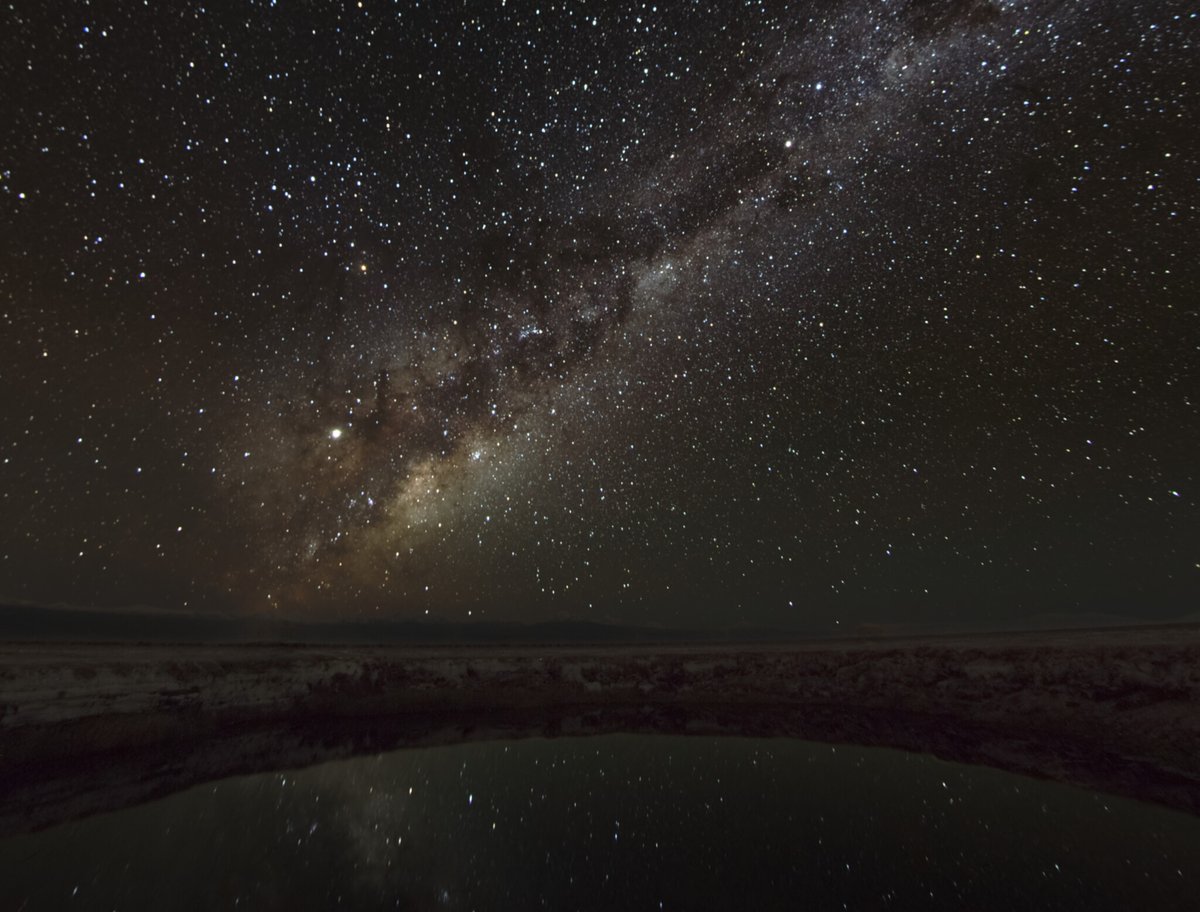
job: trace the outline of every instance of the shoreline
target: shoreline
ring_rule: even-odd
[[[11,834],[146,800],[211,779],[386,750],[470,740],[624,732],[778,737],[899,748],[1122,794],[1200,815],[1200,625],[1164,627],[746,645],[709,644],[388,646],[0,643],[0,781],[9,797],[0,816],[0,834]]]

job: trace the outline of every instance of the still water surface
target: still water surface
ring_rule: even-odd
[[[246,776],[200,786],[155,802],[0,841],[0,908],[7,909],[594,909],[1200,909],[1200,819],[1170,810],[1045,782],[885,749],[846,747],[791,740],[613,735],[584,739],[535,739],[406,750],[292,771]]]

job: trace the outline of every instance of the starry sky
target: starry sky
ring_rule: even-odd
[[[227,612],[305,619],[586,620],[688,627],[981,623],[1045,613],[1175,617],[1196,609],[1200,586],[1197,258],[1197,11],[1177,0],[901,0],[715,3],[308,3],[280,2],[9,4],[0,15],[0,516],[0,598],[15,602]]]

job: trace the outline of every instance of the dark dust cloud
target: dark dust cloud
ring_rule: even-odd
[[[0,232],[0,512],[0,597],[13,601],[249,612],[299,617],[539,620],[554,617],[690,626],[985,622],[1053,612],[1172,617],[1194,610],[1200,587],[1197,199],[1197,12],[1182,2],[471,3],[10,4],[0,15]]]

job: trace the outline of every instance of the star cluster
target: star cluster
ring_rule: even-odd
[[[0,332],[6,393],[0,403],[1,596],[20,599],[334,616],[573,618],[722,626],[976,621],[1044,612],[1183,613],[1200,592],[1200,528],[1195,505],[1197,298],[1195,13],[1182,3],[1036,2],[393,4],[262,3],[11,7],[0,43],[5,119],[0,131]]]

